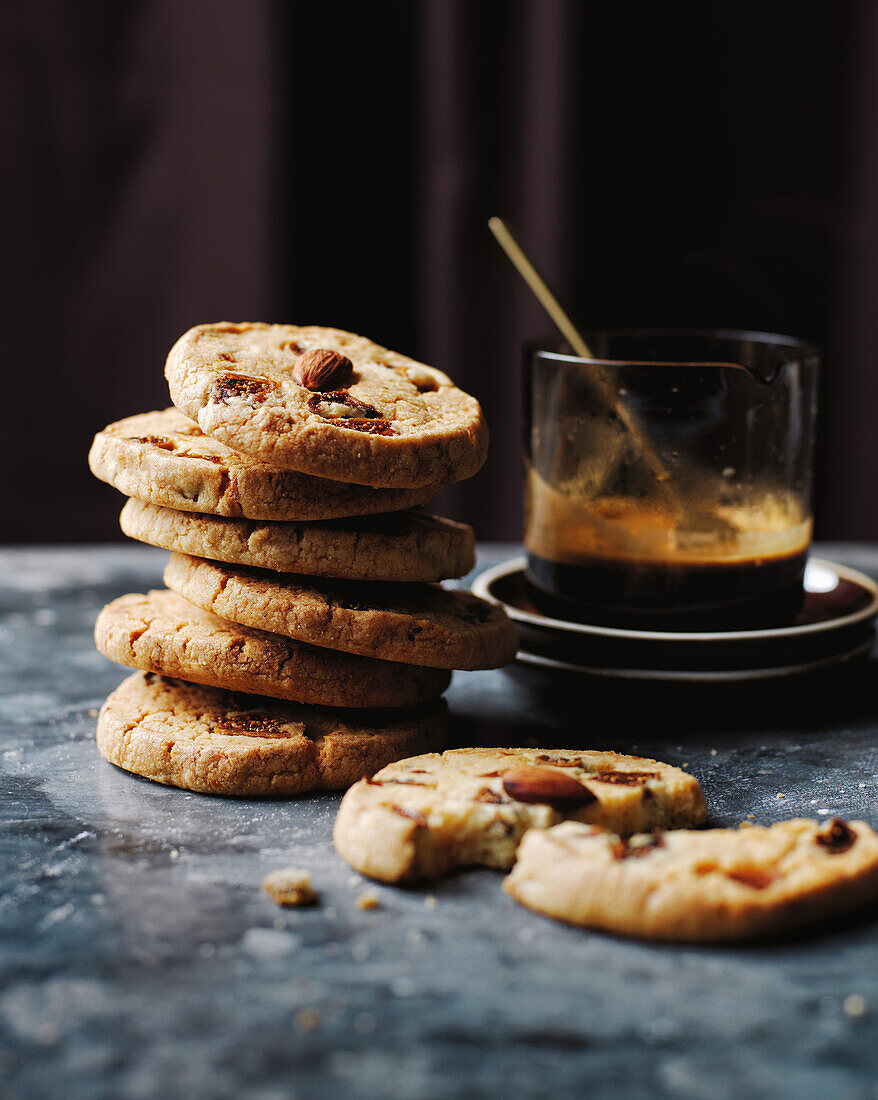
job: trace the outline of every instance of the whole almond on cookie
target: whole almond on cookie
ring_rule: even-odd
[[[528,803],[542,803],[558,808],[570,809],[586,805],[597,800],[596,796],[585,786],[575,778],[551,767],[533,766],[527,766],[507,771],[502,778],[504,792],[517,801]]]
[[[295,381],[311,391],[324,391],[337,389],[350,381],[353,370],[353,365],[350,359],[338,352],[325,348],[317,348],[308,351],[301,356],[292,373]]]

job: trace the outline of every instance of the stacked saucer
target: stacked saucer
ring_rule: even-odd
[[[94,474],[129,496],[120,520],[126,535],[173,551],[165,575],[166,590],[122,596],[103,609],[95,626],[98,649],[136,670],[104,704],[97,726],[101,754],[122,768],[164,783],[211,793],[263,795],[341,788],[395,760],[441,747],[446,707],[440,698],[454,669],[494,668],[513,659],[517,630],[498,605],[436,583],[463,575],[474,565],[474,537],[470,527],[415,510],[446,484],[475,474],[486,457],[487,432],[479,404],[441,373],[346,332],[327,328],[225,323],[199,326],[182,336],[169,355],[166,374],[175,408],[130,417],[98,432],[88,458]]]
[[[563,673],[658,682],[705,683],[734,683],[795,677],[859,663],[872,651],[875,637],[874,621],[878,612],[878,586],[869,576],[843,565],[812,557],[805,569],[803,606],[793,622],[772,628],[687,631],[617,628],[571,619],[552,618],[541,611],[532,598],[523,557],[507,560],[481,573],[473,584],[473,592],[502,606],[519,629],[522,639],[517,661],[550,676]]]

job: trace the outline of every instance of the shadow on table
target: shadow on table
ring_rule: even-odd
[[[846,666],[782,679],[721,684],[654,682],[602,678],[578,673],[548,672],[515,663],[502,672],[509,692],[492,692],[489,706],[477,697],[452,701],[451,747],[474,745],[518,745],[530,742],[561,747],[591,742],[598,728],[602,746],[682,739],[713,734],[812,733],[830,734],[836,729],[878,718],[878,662],[865,659]]]

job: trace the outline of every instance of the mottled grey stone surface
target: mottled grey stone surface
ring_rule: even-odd
[[[6,551],[0,554],[0,766],[3,776],[0,912],[0,1095],[18,1097],[396,1097],[414,1100],[464,1096],[770,1097],[878,1097],[878,929],[872,913],[786,941],[743,948],[687,948],[629,942],[556,925],[520,908],[500,891],[500,876],[483,870],[454,875],[423,891],[378,887],[380,910],[362,911],[355,902],[366,887],[332,852],[331,831],[337,796],[274,803],[216,799],[161,787],[118,771],[98,758],[93,739],[95,708],[127,673],[94,652],[90,631],[99,606],[122,592],[159,584],[165,553],[137,547]],[[666,689],[545,682],[523,673],[457,673],[450,694],[456,743],[504,743],[533,737],[543,743],[639,750],[691,768],[702,782],[716,822],[732,823],[753,812],[760,821],[825,811],[878,822],[878,700],[873,663],[855,677],[746,689]],[[323,899],[314,910],[283,912],[259,892],[264,873],[289,864],[310,868]],[[823,552],[878,575],[878,551],[824,546]],[[842,1008],[849,994],[862,994],[870,1007],[857,1018]]]

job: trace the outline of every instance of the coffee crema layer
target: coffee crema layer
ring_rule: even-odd
[[[668,566],[760,563],[765,559],[787,557],[804,552],[811,542],[812,522],[796,498],[784,498],[774,492],[755,493],[753,502],[716,503],[701,495],[691,501],[688,508],[669,496],[668,501],[640,500],[619,495],[586,499],[554,489],[531,470],[527,477],[525,543],[527,550],[557,564],[592,565],[595,559]]]
[[[803,518],[801,505],[766,491],[754,504],[704,502],[704,496],[688,509],[671,498],[657,504],[613,495],[582,501],[553,489],[531,472],[528,487],[528,509],[525,544],[528,552],[528,575],[536,602],[546,614],[618,626],[653,629],[697,629],[754,628],[790,623],[802,606],[804,572],[811,533],[811,518]]]

